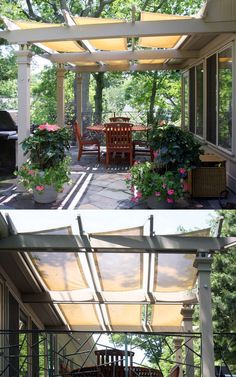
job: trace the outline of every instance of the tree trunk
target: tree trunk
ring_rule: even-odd
[[[153,123],[154,121],[154,113],[155,101],[157,89],[157,71],[154,72],[152,87],[152,90],[150,100],[149,112],[148,117],[148,123]]]
[[[102,123],[102,115],[103,107],[102,94],[104,87],[104,74],[103,72],[99,72],[101,73],[94,74],[94,76],[96,83],[96,89],[94,98],[95,104],[95,122],[98,123]]]

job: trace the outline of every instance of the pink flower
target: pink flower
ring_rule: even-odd
[[[39,185],[34,188],[38,191],[42,191],[46,188],[42,185],[41,186]]]
[[[162,187],[164,190],[167,186],[165,183],[163,183]]]
[[[131,174],[129,172],[125,177],[125,179],[130,180],[131,178]]]
[[[41,130],[46,130],[50,132],[54,132],[60,129],[61,128],[57,125],[50,125],[47,123],[44,124],[39,126],[38,129]]]
[[[174,189],[170,189],[167,191],[168,195],[172,195],[176,192],[175,191]]]
[[[161,193],[159,192],[155,192],[155,196],[160,197],[161,195]]]
[[[135,195],[136,198],[138,199],[142,198],[142,193],[139,191],[137,191]]]
[[[153,155],[155,159],[159,154],[159,150],[155,151],[154,150]]]
[[[29,175],[34,176],[35,175],[35,171],[33,170],[29,170],[28,173]]]
[[[135,190],[134,186],[132,186],[130,190],[132,191],[130,192],[134,192]]]
[[[178,170],[179,174],[184,175],[186,174],[186,169],[184,168],[179,168]]]
[[[57,125],[47,125],[46,129],[48,130],[46,131],[53,132],[57,131],[61,128]]]
[[[132,197],[131,200],[133,203],[137,203],[138,199],[136,197]]]
[[[46,124],[41,125],[37,128],[40,130],[45,130],[47,126],[47,122]]]
[[[174,199],[172,198],[167,198],[166,202],[167,200],[167,203],[174,203]]]

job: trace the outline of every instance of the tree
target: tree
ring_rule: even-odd
[[[214,331],[221,333],[236,333],[236,294],[235,290],[236,282],[236,246],[214,255],[212,270],[213,315]],[[232,343],[233,338],[231,338],[223,335],[216,338],[217,342],[216,352],[216,356],[221,361],[223,356],[226,362],[236,367],[236,345],[235,338]],[[222,236],[236,236],[236,211],[232,210],[225,211],[219,211],[219,215],[224,216],[224,221],[222,231]]]

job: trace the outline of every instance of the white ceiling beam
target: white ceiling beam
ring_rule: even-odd
[[[114,24],[80,25],[60,27],[41,28],[7,31],[0,31],[0,38],[6,39],[10,43],[21,44],[42,42],[49,41],[102,39],[111,38],[125,38],[173,35],[184,35],[200,33],[228,33],[236,31],[235,21],[225,22],[208,22],[208,23],[201,19],[186,19],[182,20],[143,21],[118,23]]]
[[[73,53],[53,54],[44,54],[40,56],[47,59],[48,59],[52,62],[60,63],[64,63],[68,62],[72,63],[78,61],[95,62],[101,60],[111,60],[109,61],[118,60],[128,60],[151,59],[169,59],[173,58],[177,59],[194,58],[199,58],[199,51],[195,50],[188,50],[166,49],[157,49],[155,50],[127,51],[96,51],[92,53],[88,52]]]
[[[79,73],[86,72],[125,72],[147,71],[164,70],[179,70],[183,67],[181,65],[155,64],[134,64],[130,65],[120,65],[92,66],[79,66],[75,67],[69,66],[65,67],[65,70],[74,71]]]
[[[116,253],[119,248],[123,252],[129,253],[130,251],[140,253],[154,252],[163,253],[173,253],[177,254],[202,252],[222,250],[228,247],[236,246],[236,237],[191,237],[187,236],[183,237],[179,236],[155,236],[151,237],[145,236],[119,236],[91,235],[90,240],[87,236],[59,235],[44,235],[24,233],[15,235],[0,239],[0,252],[38,251],[39,252],[84,252],[84,249],[90,250],[95,248],[97,253]]]

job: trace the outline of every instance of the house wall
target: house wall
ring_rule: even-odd
[[[217,154],[226,159],[227,181],[227,185],[232,191],[236,192],[236,34],[222,34],[204,47],[200,52],[200,57],[196,60],[189,60],[186,67],[183,71],[183,77],[189,74],[189,70],[193,67],[197,66],[198,64],[203,63],[204,69],[204,87],[203,96],[204,100],[203,111],[203,137],[196,136],[205,144],[205,148],[207,152],[217,153]],[[233,62],[232,66],[233,72],[233,80],[232,85],[233,89],[232,100],[232,150],[228,151],[206,140],[207,118],[207,95],[206,66],[207,58],[216,53],[228,46],[232,46],[233,56]],[[182,105],[182,126],[186,128],[184,112],[184,88],[182,87],[183,100]],[[218,126],[216,120],[216,133]]]

